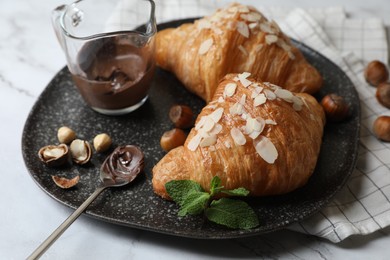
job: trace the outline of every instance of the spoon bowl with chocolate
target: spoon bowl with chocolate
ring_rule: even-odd
[[[100,176],[101,184],[90,196],[87,200],[83,203],[39,246],[27,259],[38,259],[65,231],[86,209],[98,196],[101,192],[110,187],[120,187],[130,183],[143,171],[144,165],[144,155],[139,147],[131,145],[117,147],[104,161],[100,169]]]

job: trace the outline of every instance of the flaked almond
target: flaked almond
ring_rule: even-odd
[[[241,104],[238,102],[236,103],[232,106],[229,109],[230,114],[235,115],[240,115],[244,112],[242,104]]]
[[[224,95],[228,97],[230,97],[234,95],[236,91],[237,84],[235,83],[228,83],[225,87],[224,91]]]
[[[268,89],[264,89],[263,91],[265,95],[268,100],[275,100],[276,98],[276,96],[274,92]]]
[[[216,123],[218,123],[222,117],[224,110],[224,109],[220,107],[221,108],[219,108],[214,111],[208,116]]]
[[[276,148],[272,142],[271,141],[271,140],[264,136],[260,136],[259,139],[254,141],[254,144],[256,151],[260,156],[263,159],[268,163],[273,164],[277,158],[278,157],[278,153]]]
[[[198,52],[199,55],[203,55],[203,54],[207,53],[213,44],[213,39],[210,38],[202,42],[202,44],[201,44],[199,49]]]
[[[251,75],[249,74],[251,73],[245,72],[243,73],[238,75],[239,80],[242,85],[246,88],[252,84],[252,82],[246,78]]]
[[[202,128],[203,131],[207,132],[209,131],[214,127],[215,123],[213,119],[211,117],[207,116],[207,117],[204,124]]]
[[[292,103],[293,101],[293,97],[294,97],[292,93],[288,90],[280,88],[279,88],[274,91],[274,92],[276,96],[286,101],[287,102],[288,102]]]
[[[237,21],[237,30],[240,34],[246,38],[250,37],[249,36],[249,30],[248,25],[244,22],[239,21],[238,23]]]
[[[277,125],[277,124],[274,120],[270,119],[266,119],[265,122],[265,124],[273,125]]]
[[[209,132],[210,135],[216,135],[220,133],[223,129],[222,125],[217,123],[217,124],[214,125],[214,126]]]
[[[253,104],[255,107],[260,105],[264,104],[267,100],[266,96],[262,93],[260,94],[259,95],[255,97],[254,102],[254,104]]]
[[[257,22],[253,22],[253,23],[248,24],[249,29],[253,30],[254,29],[257,27],[258,27],[259,24]]]
[[[278,37],[276,35],[270,34],[265,36],[265,40],[266,44],[270,45],[277,42],[278,41]]]
[[[264,23],[260,23],[260,27],[261,31],[265,32],[263,33],[273,34],[274,32],[272,28],[268,22],[262,22]]]
[[[233,127],[230,132],[231,136],[236,144],[239,145],[244,145],[246,143],[246,139],[242,132],[237,128],[235,127]]]
[[[56,176],[52,176],[51,175],[52,179],[57,186],[64,189],[68,189],[74,187],[79,181],[80,177],[79,176],[73,177],[75,178],[69,179],[64,177]]]
[[[187,148],[192,151],[195,151],[198,147],[202,139],[201,135],[200,134],[196,134],[198,135],[193,136],[191,140],[187,145]]]
[[[215,144],[217,140],[217,139],[216,135],[211,135],[207,137],[202,140],[199,145],[201,146],[199,147],[207,147]]]
[[[246,94],[243,94],[240,99],[239,103],[244,106],[246,101]]]

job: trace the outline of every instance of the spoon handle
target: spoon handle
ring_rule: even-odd
[[[29,260],[38,259],[65,231],[84,211],[97,197],[107,186],[103,185],[102,185],[95,190],[86,201],[83,202],[65,221],[37,248],[27,259]]]

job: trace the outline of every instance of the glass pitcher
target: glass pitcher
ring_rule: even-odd
[[[128,113],[140,107],[147,99],[147,94],[154,75],[155,61],[155,35],[157,31],[155,17],[155,5],[153,0],[79,0],[71,4],[59,6],[53,11],[52,20],[57,37],[65,53],[69,70],[76,86],[84,100],[95,111],[108,115],[118,115]]]

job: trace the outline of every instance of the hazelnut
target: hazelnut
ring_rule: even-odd
[[[193,116],[194,116],[191,108],[187,106],[183,105],[176,105],[172,106],[169,112],[169,116],[170,120],[174,123],[175,127],[184,129],[192,126],[194,122],[193,121]]]
[[[108,134],[104,133],[103,133],[96,135],[93,141],[93,143],[94,147],[97,152],[102,152],[107,151],[110,147],[112,143],[112,139],[111,138]]]
[[[390,116],[380,116],[374,121],[373,128],[374,133],[377,137],[377,138],[387,142],[390,142]]]
[[[69,151],[68,146],[64,144],[61,144],[57,146],[55,145],[48,145],[41,148],[38,153],[39,159],[46,164],[51,167],[54,167],[59,166],[64,164],[68,161]]]
[[[160,144],[163,150],[167,152],[179,146],[183,145],[186,139],[186,135],[183,130],[176,128],[173,129],[164,133],[162,136],[160,140]]]
[[[92,150],[90,145],[88,141],[81,140],[79,139],[75,139],[70,145],[70,150],[72,157],[73,161],[78,164],[86,164],[90,159],[92,155]]]
[[[390,84],[389,82],[385,82],[378,85],[376,93],[376,97],[379,103],[388,108],[390,108]]]
[[[345,119],[349,114],[349,106],[346,102],[343,97],[339,96],[336,94],[328,94],[322,99],[321,104],[325,112],[327,119],[334,122],[339,122]]]
[[[74,131],[68,127],[67,126],[63,126],[59,128],[57,132],[57,136],[60,143],[68,144],[73,141],[76,137],[76,135]]]
[[[369,63],[365,69],[364,74],[366,81],[371,85],[376,86],[379,84],[387,81],[389,77],[389,73],[387,69],[385,64],[377,60],[374,60]]]

